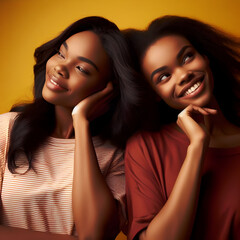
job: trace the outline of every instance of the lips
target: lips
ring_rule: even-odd
[[[196,83],[184,93],[184,96],[186,96],[190,94],[195,91],[197,90],[195,89],[199,89],[197,88],[201,85],[201,81],[200,81]]]
[[[62,91],[68,91],[67,87],[65,86],[63,82],[61,82],[61,80],[53,75],[48,75],[47,83],[46,83],[48,87],[49,88],[53,90]]]
[[[184,97],[194,93],[194,92],[198,90],[201,85],[203,81],[205,76],[203,75],[201,76],[200,76],[194,79],[187,84],[181,91],[178,95],[178,97]]]

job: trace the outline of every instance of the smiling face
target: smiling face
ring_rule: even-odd
[[[109,59],[102,45],[98,36],[94,33],[90,31],[84,31],[73,35],[64,42],[60,47],[59,51],[48,60],[46,66],[46,78],[42,93],[44,99],[49,102],[55,105],[63,106],[68,108],[72,108],[78,104],[81,100],[94,93],[104,88],[110,75],[110,68]]]
[[[175,35],[168,35],[170,36],[165,36],[159,39],[148,48],[142,62],[142,68],[145,76],[156,93],[171,107],[177,109],[183,109],[190,104],[204,107],[209,104],[212,97],[213,81],[207,58],[199,54],[189,41],[183,37]]]

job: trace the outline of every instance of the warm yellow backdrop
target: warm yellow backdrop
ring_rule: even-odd
[[[31,94],[33,79],[33,75],[32,68],[34,63],[33,54],[35,48],[58,34],[66,27],[74,21],[80,18],[91,15],[97,15],[105,17],[115,22],[121,28],[135,27],[136,28],[144,28],[153,19],[162,15],[171,14],[193,17],[215,25],[240,37],[240,0],[0,0],[0,98],[0,113],[8,111],[13,103],[32,98]],[[118,240],[126,238],[122,236],[119,236]]]
[[[46,41],[54,37],[72,22],[80,18],[91,15],[98,15],[103,16],[115,22],[121,28],[126,28],[130,27],[143,28],[154,18],[167,14],[172,14],[183,15],[200,19],[220,27],[230,32],[240,36],[240,0],[39,0],[0,0],[0,82],[0,113],[8,111],[12,104],[25,99],[31,99],[31,95],[33,79],[32,67],[34,62],[33,57],[33,53],[35,48]]]

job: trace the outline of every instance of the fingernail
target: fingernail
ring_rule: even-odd
[[[77,113],[78,105],[74,107],[72,112],[72,116],[73,115]]]

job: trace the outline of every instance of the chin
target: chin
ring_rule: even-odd
[[[200,107],[207,107],[211,105],[212,101],[212,97],[211,96],[207,96],[203,98],[197,100],[195,105],[196,105]]]
[[[43,90],[42,92],[42,96],[45,101],[51,104],[56,105],[57,103],[57,101],[56,97],[52,96],[51,95],[51,94],[46,91]]]
[[[207,97],[207,98],[196,99],[195,101],[191,101],[181,104],[180,104],[176,106],[170,106],[173,108],[178,110],[182,110],[184,109],[191,104],[199,107],[209,107],[207,106],[211,105],[211,98]]]
[[[42,95],[43,99],[48,102],[52,104],[52,102],[50,97],[46,92],[46,90],[45,92],[43,88]]]

